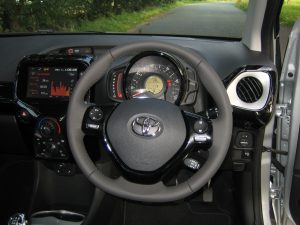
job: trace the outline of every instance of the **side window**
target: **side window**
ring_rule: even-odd
[[[283,56],[284,54],[287,46],[289,35],[296,20],[300,18],[300,0],[284,0],[284,1],[281,12],[280,19],[280,38],[281,52]]]

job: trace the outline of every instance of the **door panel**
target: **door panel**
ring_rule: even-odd
[[[291,32],[282,70],[280,82],[279,101],[277,105],[277,116],[279,116],[277,123],[277,140],[276,147],[282,151],[287,152],[287,155],[277,155],[277,160],[285,167],[284,174],[277,173],[272,184],[275,184],[278,191],[278,197],[273,199],[273,204],[274,210],[277,220],[277,224],[292,224],[290,223],[300,224],[300,160],[299,128],[300,122],[300,19],[295,24]]]

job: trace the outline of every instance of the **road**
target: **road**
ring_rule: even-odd
[[[135,28],[132,32],[152,34],[168,34],[209,36],[230,37],[241,37],[243,28],[245,22],[246,16],[245,12],[235,7],[234,8],[234,3],[197,3],[179,7],[169,12]]]
[[[233,3],[222,3],[203,3],[191,4],[177,8],[161,16],[159,16],[146,23],[139,26],[129,32],[135,33],[156,34],[169,34],[186,35],[226,37],[242,37],[246,16],[245,12],[235,7]],[[281,26],[280,36],[281,52],[283,58],[291,29],[290,27]]]

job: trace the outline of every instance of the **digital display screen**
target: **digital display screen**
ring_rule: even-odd
[[[74,87],[77,81],[78,75],[78,68],[70,67],[28,67],[28,79],[27,86],[26,97],[31,98],[39,98],[43,99],[56,98],[68,99],[71,94]]]

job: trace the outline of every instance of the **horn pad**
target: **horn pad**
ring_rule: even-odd
[[[159,169],[172,159],[183,145],[187,136],[185,123],[181,111],[179,107],[166,101],[155,99],[134,99],[122,102],[113,112],[108,120],[106,127],[106,135],[113,154],[129,169],[141,172],[152,172]]]

